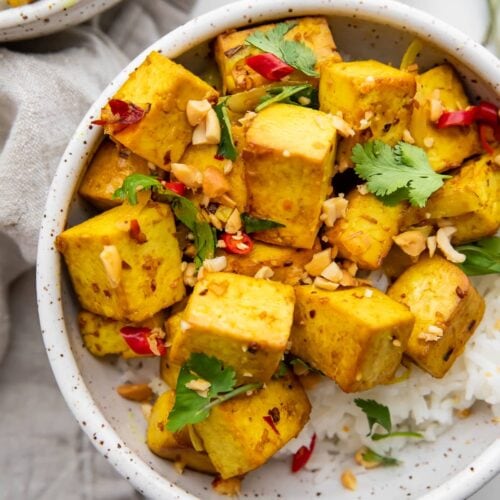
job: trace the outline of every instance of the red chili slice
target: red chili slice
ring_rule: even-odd
[[[175,181],[170,182],[162,181],[161,180],[161,184],[167,189],[179,195],[180,196],[184,196],[186,191],[186,185],[181,182]]]
[[[314,450],[316,439],[316,434],[313,434],[309,447],[303,446],[300,447],[293,457],[292,466],[292,471],[293,473],[297,472],[303,468],[307,463],[311,456]]]
[[[163,341],[156,337],[150,338],[152,331],[149,327],[138,327],[128,326],[121,328],[120,332],[123,338],[132,351],[140,355],[160,355],[162,356],[166,354],[166,347]],[[153,352],[152,345],[152,341],[156,342],[157,352]]]
[[[454,126],[469,126],[477,120],[477,107],[471,107],[466,110],[455,111],[449,112],[444,112],[440,117],[436,126],[440,129],[449,127]]]
[[[477,121],[489,124],[493,126],[497,125],[499,119],[498,110],[497,106],[491,103],[485,102],[481,102],[477,107]]]
[[[105,109],[102,113],[103,118],[90,122],[93,124],[105,126],[106,125],[111,125],[120,126],[120,131],[127,126],[137,123],[143,118],[147,111],[134,104],[116,99],[111,99],[108,104],[110,108],[111,114],[107,113]]]
[[[240,237],[234,234],[224,233],[220,236],[225,245],[225,250],[229,253],[241,255],[247,255],[252,251],[253,247],[253,242],[251,238],[245,233],[241,233]]]
[[[280,433],[275,424],[273,420],[272,416],[268,415],[264,416],[263,415],[263,419],[271,428],[277,435],[280,435]]]
[[[496,152],[489,142],[489,132],[491,131],[493,137],[495,130],[490,125],[483,123],[479,125],[479,133],[481,144],[484,150],[490,155]]]
[[[131,238],[135,240],[137,243],[142,244],[148,241],[146,236],[141,230],[139,223],[136,219],[134,219],[130,221],[130,223],[129,234]]]
[[[248,57],[246,60],[246,64],[255,71],[270,81],[278,81],[290,74],[294,71],[294,68],[284,62],[273,54],[269,53],[265,53]]]

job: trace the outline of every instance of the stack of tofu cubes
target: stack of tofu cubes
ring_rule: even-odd
[[[245,268],[245,257],[234,257],[236,272],[205,273],[187,299],[181,268],[182,254],[176,234],[176,226],[170,207],[141,193],[140,203],[134,206],[112,199],[112,193],[131,172],[147,173],[148,165],[167,170],[173,161],[223,169],[215,145],[191,145],[193,129],[185,117],[188,100],[218,101],[217,91],[186,69],[154,51],[130,76],[114,97],[148,109],[143,119],[120,130],[105,128],[112,139],[104,141],[79,189],[85,198],[105,212],[63,232],[57,239],[57,247],[64,256],[81,306],[80,325],[85,342],[92,354],[134,356],[118,333],[124,325],[161,326],[166,317],[168,354],[161,359],[161,375],[174,390],[181,365],[197,352],[213,356],[236,371],[237,383],[262,382],[264,387],[250,395],[239,396],[213,408],[208,419],[173,435],[165,426],[176,396],[172,389],[157,399],[149,421],[147,443],[154,453],[200,471],[219,474],[224,478],[239,476],[262,465],[305,426],[312,408],[298,378],[290,371],[279,377],[275,376],[286,351],[298,357],[333,380],[346,392],[362,391],[391,380],[405,351],[423,368],[442,377],[464,345],[482,315],[482,300],[459,269],[437,257],[411,268],[393,286],[388,295],[369,287],[360,286],[330,291],[303,284],[286,271],[286,262],[307,259],[322,248],[318,240],[323,202],[331,195],[336,163],[349,162],[352,145],[375,137],[394,146],[410,128],[416,140],[423,142],[422,117],[411,119],[417,84],[415,75],[375,61],[342,62],[325,18],[301,18],[285,37],[305,42],[316,54],[319,80],[296,72],[294,81],[307,81],[319,88],[320,110],[283,103],[271,105],[243,124],[234,119],[233,132],[239,155],[228,178],[237,207],[255,217],[278,221],[283,226],[254,234],[261,257]],[[367,271],[380,268],[403,224],[411,217],[416,220],[423,215],[416,210],[408,214],[404,203],[389,208],[374,196],[354,189],[347,196],[348,212],[323,234],[323,242],[338,248],[339,255]],[[243,42],[255,29],[269,30],[273,25],[221,34],[214,44],[225,93],[233,94],[271,83],[245,65],[245,58],[259,51]],[[472,135],[467,138],[467,148],[453,148],[449,141],[464,142],[461,134],[443,139],[443,152],[432,157],[437,170],[457,166],[478,147]],[[433,286],[433,298],[455,294],[444,309],[433,311],[421,306],[420,289]],[[422,346],[418,334],[436,324],[438,311],[444,341]],[[274,264],[284,282],[255,278],[255,266],[268,260]],[[332,114],[351,125],[353,133],[340,141]],[[457,77],[447,69],[433,77],[448,78],[457,89]],[[143,237],[131,234],[131,221],[138,222]],[[422,76],[418,92],[425,93],[427,77]],[[273,428],[262,418],[273,414]],[[431,272],[440,267],[442,279]]]

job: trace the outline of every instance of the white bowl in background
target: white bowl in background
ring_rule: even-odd
[[[342,52],[354,58],[374,58],[397,65],[408,44],[415,34],[427,42],[420,63],[425,67],[447,59],[458,69],[472,96],[500,103],[500,61],[478,44],[455,29],[422,12],[388,0],[262,0],[258,2],[242,0],[196,18],[165,36],[132,61],[111,83],[85,116],[66,149],[49,192],[39,243],[37,269],[37,288],[41,326],[47,353],[61,392],[82,428],[109,462],[141,492],[152,498],[214,498],[208,477],[188,470],[180,477],[170,463],[153,455],[144,444],[145,423],[138,406],[119,397],[114,389],[122,380],[118,366],[92,357],[82,345],[76,321],[78,307],[54,244],[54,237],[64,229],[66,223],[74,224],[88,216],[84,205],[74,194],[86,164],[102,137],[102,129],[89,126],[92,119],[98,116],[101,108],[151,50],[161,50],[163,54],[179,60],[193,70],[200,70],[204,64],[207,47],[203,43],[227,29],[288,17],[316,14],[329,17],[336,42]],[[358,477],[358,490],[353,493],[341,488],[338,478],[343,465],[339,463],[337,472],[321,483],[315,483],[315,474],[307,472],[291,475],[288,464],[275,460],[247,476],[243,484],[243,493],[252,497],[299,499],[317,497],[343,499],[424,497],[428,499],[460,499],[469,496],[500,470],[500,426],[491,424],[491,411],[483,404],[467,419],[460,421],[434,443],[423,443],[406,448],[401,454],[404,464],[396,468],[372,470]],[[145,378],[156,373],[157,363],[145,363],[140,372]]]
[[[0,42],[27,39],[50,34],[81,23],[116,4],[122,0],[39,0],[33,3],[19,7],[0,9]]]

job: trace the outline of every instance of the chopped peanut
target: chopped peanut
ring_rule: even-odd
[[[312,276],[320,276],[322,271],[330,264],[331,260],[331,248],[329,248],[324,250],[313,255],[311,261],[304,266],[305,271]]]
[[[152,397],[153,393],[150,387],[146,384],[123,384],[118,386],[116,390],[119,395],[128,400],[139,402],[147,401]]]
[[[348,469],[344,471],[343,471],[341,475],[341,483],[343,487],[349,490],[353,491],[357,489],[357,480],[355,475]]]
[[[104,267],[109,284],[111,288],[117,288],[119,285],[121,280],[122,266],[122,261],[120,255],[116,246],[112,245],[105,245],[99,256],[102,263]]]
[[[230,185],[226,177],[220,170],[215,167],[209,166],[203,173],[202,189],[205,195],[211,198],[215,198],[220,196],[230,190]]]
[[[451,236],[456,232],[456,228],[452,226],[449,226],[440,228],[437,232],[436,238],[437,245],[443,254],[450,262],[457,263],[461,263],[465,261],[466,257],[465,255],[458,252],[452,247],[450,240]]]
[[[188,187],[194,189],[201,187],[203,182],[203,175],[201,171],[193,166],[180,163],[171,163],[171,172],[179,181],[183,183]]]
[[[396,236],[392,238],[395,243],[408,255],[412,257],[417,257],[425,250],[426,246],[426,237],[421,231],[415,230],[409,230]]]
[[[199,125],[200,123],[204,121],[207,114],[212,107],[208,100],[204,99],[205,100],[190,100],[187,102],[186,111],[187,119],[190,125],[193,126]]]

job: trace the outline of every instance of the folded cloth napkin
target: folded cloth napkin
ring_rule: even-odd
[[[34,271],[9,290],[9,285],[22,273],[35,264],[37,240],[47,192],[60,158],[74,130],[88,108],[108,83],[126,63],[160,36],[186,21],[196,0],[127,0],[86,24],[52,36],[0,46],[0,401],[0,499],[79,500],[132,498],[136,495],[131,486],[121,479],[95,450],[70,416],[56,388],[48,367],[39,332],[33,289]],[[23,307],[13,308],[16,319],[16,337],[10,339],[8,354],[2,362],[8,339],[9,327],[7,291],[11,291],[11,299]]]

